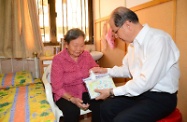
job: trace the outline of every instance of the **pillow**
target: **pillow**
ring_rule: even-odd
[[[27,71],[18,71],[20,72],[10,73],[4,74],[0,74],[0,88],[14,87],[19,86],[27,85],[35,82],[32,76],[31,72]]]

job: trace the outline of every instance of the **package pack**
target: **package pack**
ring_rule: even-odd
[[[99,89],[114,88],[115,86],[115,85],[113,81],[112,77],[111,77],[107,74],[95,74],[91,73],[90,77],[89,77],[85,79],[82,80],[85,82],[85,83],[89,93],[91,99],[93,99],[100,95],[100,94],[94,91],[95,89]]]

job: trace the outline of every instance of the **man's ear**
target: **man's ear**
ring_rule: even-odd
[[[125,25],[129,28],[131,24],[131,21],[127,20],[124,24],[127,24]]]
[[[128,29],[132,30],[131,29],[132,22],[128,20],[122,25],[127,29]]]

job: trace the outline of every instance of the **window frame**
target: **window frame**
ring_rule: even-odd
[[[49,10],[49,15],[50,31],[50,41],[48,42],[43,42],[44,46],[58,46],[60,44],[57,40],[57,27],[56,20],[57,14],[55,10],[55,0],[48,0],[48,4],[50,9]],[[94,0],[88,0],[88,14],[89,30],[89,40],[84,42],[86,43],[84,44],[89,45],[94,44],[94,31],[93,24],[94,26],[93,21],[93,3],[92,1]]]

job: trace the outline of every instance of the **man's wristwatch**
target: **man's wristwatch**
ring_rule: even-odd
[[[110,97],[114,97],[113,90],[114,89],[110,89]]]

